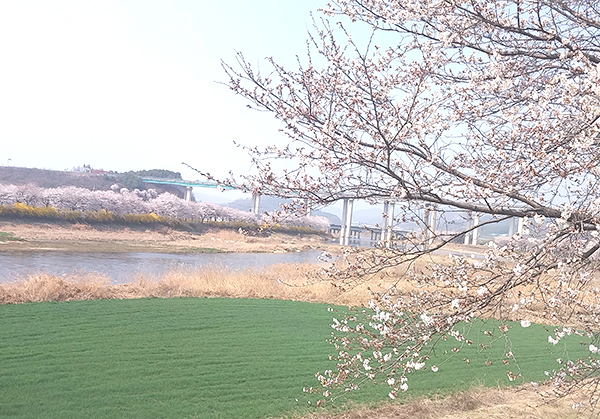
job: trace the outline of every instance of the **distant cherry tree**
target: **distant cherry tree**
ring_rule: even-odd
[[[34,184],[26,184],[21,186],[11,185],[0,185],[0,204],[4,205],[8,205],[16,202],[20,202],[28,205],[37,206],[41,205],[43,201],[41,191],[43,190]]]
[[[262,215],[262,220],[267,224],[275,224],[280,223],[287,226],[308,228],[308,229],[316,231],[329,231],[330,223],[326,217],[318,216],[310,216],[300,215],[288,212],[276,211],[278,212],[267,213]]]
[[[16,202],[18,202],[16,193],[18,189],[18,186],[10,184],[11,185],[0,185],[0,205],[10,205]]]
[[[23,185],[0,185],[0,205],[11,205],[17,203],[22,203],[32,206],[47,206],[62,210],[89,212],[104,210],[118,215],[154,213],[164,217],[185,219],[197,222],[240,222],[250,225],[264,222],[261,218],[248,211],[244,211],[207,202],[193,202],[184,200],[170,193],[158,194],[155,189],[131,191],[114,185],[107,191],[92,190],[71,186],[44,189],[31,184]],[[302,225],[317,230],[326,230],[328,226],[318,216],[310,219],[299,218],[290,214],[281,224],[292,226]]]
[[[222,207],[220,212],[222,217],[228,220],[241,222],[248,223],[257,223],[257,218],[254,214],[249,211],[245,211],[233,208],[227,207]]]
[[[162,193],[156,198],[149,202],[149,207],[153,213],[162,216],[174,218],[192,218],[192,210],[190,202],[183,200],[172,194],[168,193]]]
[[[59,187],[45,190],[43,193],[44,198],[47,205],[59,209],[65,209],[75,211],[90,211],[90,203],[91,191],[86,189],[73,186],[69,186],[65,187]]]
[[[439,338],[464,339],[455,325],[479,317],[519,320],[525,326],[533,320],[575,326],[594,342],[600,327],[600,292],[597,286],[600,216],[600,7],[593,0],[398,0],[336,0],[324,5],[323,13],[343,23],[317,19],[308,42],[308,56],[289,68],[270,58],[258,69],[240,53],[235,64],[223,63],[232,90],[249,101],[251,107],[271,113],[280,122],[287,139],[262,150],[247,144],[258,171],[236,181],[250,190],[270,190],[288,198],[306,198],[314,207],[349,198],[377,203],[396,201],[395,222],[416,222],[418,229],[384,249],[350,251],[346,269],[325,271],[325,279],[347,289],[369,280],[372,276],[436,251],[472,232],[474,225],[449,235],[432,227],[431,213],[440,218],[447,212],[488,215],[484,224],[499,223],[517,216],[525,220],[525,229],[539,229],[539,238],[522,247],[520,235],[502,246],[491,246],[480,261],[457,256],[452,262],[430,267],[428,272],[410,279],[418,284],[417,292],[403,292],[399,286],[373,298],[374,317],[339,341],[338,369],[319,376],[326,395],[334,388],[353,389],[370,380],[388,383],[392,399],[410,387],[406,378],[417,369],[428,368],[427,349]],[[557,389],[573,390],[580,387],[590,391],[590,404],[597,403],[600,368],[597,345],[590,344],[590,357],[565,363],[555,377]],[[565,333],[560,328],[548,338],[557,343]],[[335,329],[347,333],[348,325],[340,320]],[[518,378],[518,372],[508,369],[508,379]],[[345,351],[345,347],[362,348],[357,352]]]

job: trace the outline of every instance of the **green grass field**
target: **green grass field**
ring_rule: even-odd
[[[332,367],[326,356],[334,349],[326,341],[331,333],[331,316],[326,305],[275,300],[197,299],[106,300],[10,305],[0,306],[0,418],[189,418],[250,418],[283,416],[295,413],[302,414],[314,409],[316,397],[302,392],[302,388],[318,385],[313,373]],[[415,395],[464,389],[474,384],[508,385],[507,368],[501,361],[506,351],[503,342],[496,342],[491,350],[482,351],[477,343],[449,359],[441,346],[431,362],[439,366],[439,372],[424,371],[411,378],[409,394]],[[548,334],[543,327],[534,325],[525,329],[516,324],[509,333],[525,382],[544,379],[543,371],[556,368],[556,358],[574,358],[586,353],[588,347],[583,338],[573,336],[556,346],[547,343]],[[352,400],[363,402],[387,399],[388,387],[368,385],[366,389],[351,394]],[[490,342],[481,330],[498,328],[492,324],[474,323],[469,339]],[[461,359],[466,357],[471,358],[468,365]],[[485,360],[492,361],[492,366],[485,366]],[[455,344],[447,342],[446,350]]]
[[[0,242],[17,241],[25,241],[22,239],[14,236],[14,234],[0,231]]]

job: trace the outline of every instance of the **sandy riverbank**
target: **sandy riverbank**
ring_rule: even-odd
[[[176,230],[161,226],[154,228],[133,228],[117,226],[93,226],[81,224],[23,223],[12,222],[0,222],[0,232],[9,234],[0,238],[0,250],[9,251],[24,251],[47,250],[109,252],[156,252],[175,253],[198,252],[294,252],[315,249],[326,249],[332,247],[329,237],[317,235],[292,235],[280,233],[273,233],[267,236],[257,237],[230,230],[208,230],[203,233],[196,233]]]

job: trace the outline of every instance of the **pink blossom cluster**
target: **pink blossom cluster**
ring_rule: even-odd
[[[248,211],[244,211],[207,202],[199,202],[187,201],[169,193],[158,194],[155,189],[129,191],[125,188],[112,188],[108,191],[92,190],[72,186],[52,188],[42,188],[32,184],[20,185],[0,185],[0,205],[10,205],[18,202],[37,207],[49,206],[61,210],[66,210],[86,212],[105,210],[117,214],[142,214],[153,213],[163,217],[188,219],[201,222],[216,221],[232,221],[250,224],[271,221],[274,217],[264,214],[258,217]],[[330,224],[325,217],[306,217],[289,214],[280,220],[282,225],[303,227],[320,231],[327,230]]]
[[[260,149],[248,146],[258,171],[242,180],[249,190],[271,190],[283,197],[303,197],[314,207],[345,199],[396,203],[392,222],[417,225],[416,231],[390,240],[379,249],[347,249],[344,264],[321,270],[320,277],[343,289],[350,289],[377,277],[394,276],[397,286],[374,296],[374,317],[365,312],[334,320],[337,369],[317,375],[327,396],[335,389],[352,390],[369,381],[388,383],[391,398],[410,387],[408,375],[431,367],[426,354],[438,339],[456,339],[456,353],[467,343],[457,327],[480,316],[515,321],[524,327],[534,321],[575,326],[591,345],[600,332],[600,279],[600,9],[596,0],[330,0],[321,10],[327,18],[316,19],[308,41],[308,55],[289,69],[270,57],[259,70],[239,52],[235,64],[224,64],[231,90],[249,101],[254,108],[271,113],[287,136],[282,142]],[[504,222],[516,217],[526,220],[528,230],[539,229],[538,234],[515,236],[470,257],[468,249],[454,256],[447,245],[484,226]],[[600,401],[600,364],[595,349],[586,359],[562,361],[555,386],[566,391],[581,390],[593,407]],[[459,232],[442,227],[458,214],[465,219],[486,219],[477,226],[470,224]],[[518,354],[506,351],[507,382],[522,378],[514,367]],[[444,262],[428,256],[441,250],[451,254]],[[413,269],[418,258],[428,262],[427,268]],[[561,333],[540,344],[555,344]],[[502,334],[509,329],[507,322],[499,329]]]

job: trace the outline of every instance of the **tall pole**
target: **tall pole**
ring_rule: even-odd
[[[391,244],[393,231],[393,226],[395,206],[395,202],[384,202],[384,216],[382,224],[382,240],[385,247],[389,248]]]
[[[524,234],[523,233],[524,222],[524,218],[523,217],[519,217],[518,220],[518,224],[517,233],[520,235]]]
[[[349,245],[350,238],[351,232],[352,219],[353,211],[353,200],[349,198],[348,203],[348,208],[346,216],[346,221],[345,240],[344,238],[345,245]]]
[[[342,222],[340,234],[340,245],[349,245],[349,241],[351,230],[352,219],[353,205],[353,199],[344,199],[343,201]]]

